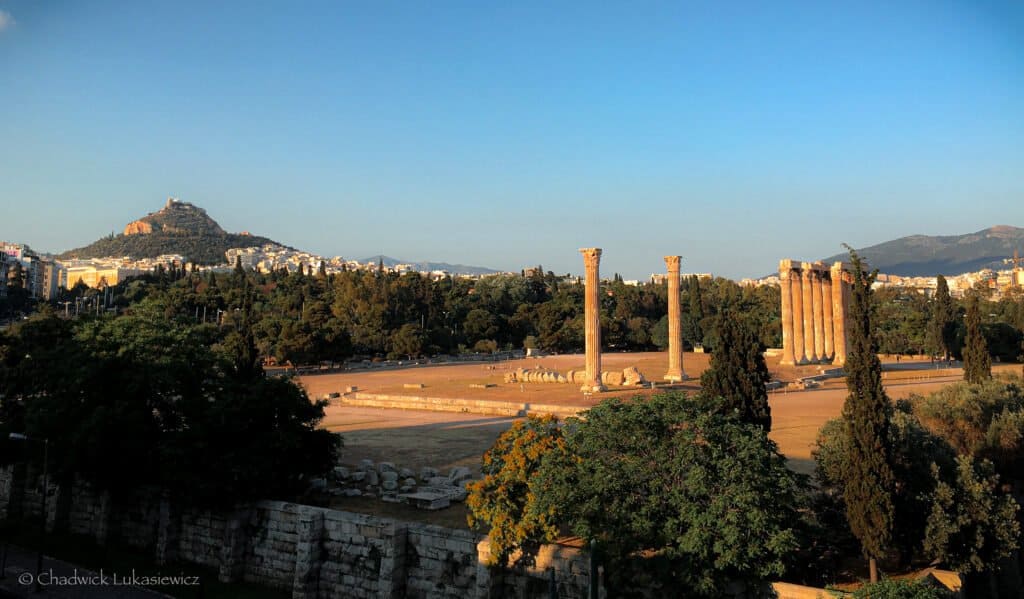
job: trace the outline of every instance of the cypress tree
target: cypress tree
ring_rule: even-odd
[[[689,278],[687,287],[688,295],[689,312],[693,322],[693,329],[692,333],[694,343],[702,343],[704,335],[700,323],[705,316],[699,279],[695,274]]]
[[[933,301],[932,320],[929,332],[930,341],[932,346],[942,352],[945,360],[949,360],[954,346],[956,334],[956,307],[950,295],[948,285],[944,275],[937,275],[936,293]]]
[[[985,338],[981,330],[979,299],[976,293],[971,293],[968,298],[966,315],[965,319],[966,331],[965,345],[963,350],[964,378],[968,383],[977,384],[991,378],[991,359]]]
[[[848,396],[844,405],[842,418],[850,444],[843,467],[844,499],[848,524],[861,545],[864,555],[869,561],[871,583],[878,580],[876,559],[883,557],[893,537],[895,480],[892,464],[893,449],[888,445],[892,407],[882,385],[881,367],[871,323],[872,285],[878,272],[866,273],[858,255],[850,248],[854,277],[847,327],[849,351],[845,367]]]
[[[718,342],[711,356],[709,368],[701,375],[701,388],[710,397],[719,397],[724,400],[723,407],[727,413],[736,413],[743,421],[759,425],[767,433],[771,427],[771,418],[766,385],[770,378],[759,341],[746,322],[729,313],[723,313],[718,320],[717,331]]]

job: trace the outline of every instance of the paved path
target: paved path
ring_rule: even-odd
[[[163,599],[171,596],[130,585],[131,571],[116,573],[116,581],[113,573],[104,571],[101,578],[100,573],[46,556],[43,557],[40,591],[34,592],[37,552],[6,544],[6,566],[0,574],[0,597],[8,598],[115,599]],[[5,544],[0,544],[0,561],[3,560]],[[138,575],[154,575],[152,572]]]

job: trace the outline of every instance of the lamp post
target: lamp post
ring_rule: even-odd
[[[34,592],[39,592],[41,588],[39,581],[39,576],[42,569],[43,545],[46,535],[48,482],[48,438],[39,439],[19,433],[10,433],[9,438],[13,440],[29,442],[42,442],[44,447],[43,462],[43,475],[42,482],[41,503],[40,546],[37,552],[36,574],[34,578]]]

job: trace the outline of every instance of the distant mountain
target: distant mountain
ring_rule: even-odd
[[[130,256],[134,258],[152,258],[167,254],[182,254],[190,261],[200,264],[220,264],[226,262],[225,251],[231,248],[261,246],[268,243],[276,243],[270,239],[245,233],[235,234],[226,232],[202,208],[171,198],[162,209],[128,224],[122,234],[102,238],[87,246],[67,251],[59,255],[59,259],[104,257],[111,256]]]
[[[429,271],[442,270],[454,274],[481,275],[502,272],[485,267],[423,261],[418,262],[401,260],[382,255],[377,255],[360,260],[361,264],[369,262],[376,263],[382,260],[384,265],[390,267],[400,264],[408,264],[413,265],[418,271]]]
[[[1005,225],[996,226],[974,233],[956,236],[934,236],[916,235],[905,237],[857,250],[858,254],[867,261],[871,268],[876,268],[882,273],[906,276],[918,276],[953,275],[989,268],[997,269],[1008,268],[1001,260],[1012,256],[1015,249],[1024,253],[1024,229]],[[825,262],[830,262],[849,259],[846,253],[829,257]]]

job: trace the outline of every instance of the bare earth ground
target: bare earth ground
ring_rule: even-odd
[[[417,470],[425,465],[445,470],[455,466],[466,466],[478,474],[482,454],[515,419],[462,413],[353,407],[334,404],[327,408],[322,427],[343,434],[345,446],[340,462],[354,466],[363,458],[393,462],[398,466]],[[481,399],[508,402],[589,407],[603,399],[653,393],[650,389],[614,388],[599,396],[584,397],[575,385],[551,383],[505,384],[503,374],[516,369],[544,367],[560,371],[583,368],[583,355],[564,355],[487,364],[438,365],[308,376],[298,378],[312,398],[353,386],[364,392],[397,395]],[[806,473],[814,472],[811,451],[818,431],[825,422],[840,415],[846,392],[844,378],[828,379],[821,388],[803,391],[777,391],[770,395],[773,422],[771,436],[794,470]],[[883,357],[885,386],[892,400],[932,392],[963,377],[960,366],[939,369],[926,360],[897,362]],[[667,353],[602,354],[602,370],[609,371],[635,366],[650,379],[659,382],[667,366]],[[692,379],[674,388],[690,392],[698,390],[699,376],[707,366],[709,355],[686,353],[683,368]],[[772,377],[785,382],[819,373],[822,366],[778,367],[777,358],[768,358]],[[430,521],[454,525],[464,521],[464,507],[444,511],[448,515],[429,516]],[[367,511],[360,503],[371,500],[342,500],[337,507]],[[1020,365],[1001,365],[993,371],[1020,373]],[[387,515],[410,518],[417,514],[390,513],[404,508],[387,506]],[[422,383],[426,388],[413,390],[403,388],[406,383]],[[497,385],[486,389],[468,387],[473,383]]]

